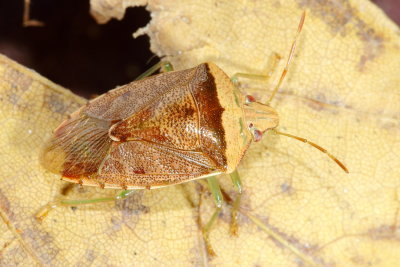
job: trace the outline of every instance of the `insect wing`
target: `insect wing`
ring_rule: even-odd
[[[91,101],[75,113],[57,128],[54,135],[45,148],[42,158],[43,165],[48,169],[56,173],[60,173],[70,181],[94,185],[104,185],[108,187],[139,187],[144,186],[174,184],[216,173],[221,173],[221,167],[200,147],[199,134],[199,111],[193,95],[192,89],[198,85],[199,81],[192,82],[199,71],[199,67],[183,71],[176,75],[163,74],[144,79],[113,90]]]
[[[123,187],[132,188],[157,187],[185,182],[197,178],[220,173],[212,160],[201,152],[178,150],[155,143],[144,141],[132,141],[122,143],[115,147],[102,164],[98,173],[97,180],[105,182],[105,187],[119,188]]]
[[[111,145],[112,141],[108,136],[108,130],[111,124],[109,122],[86,116],[80,114],[80,109],[56,129],[53,137],[47,142],[45,147],[41,156],[41,163],[47,169],[55,173],[59,173],[65,177],[78,178],[82,176],[87,176],[96,172],[99,166],[108,152]]]

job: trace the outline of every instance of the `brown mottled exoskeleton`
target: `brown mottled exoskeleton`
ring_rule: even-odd
[[[67,200],[51,203],[37,215],[42,218],[50,209],[60,205],[74,205],[119,199],[127,196],[134,189],[152,189],[186,182],[196,179],[207,178],[216,203],[217,209],[208,223],[202,230],[210,254],[214,253],[208,241],[208,235],[210,228],[220,211],[223,199],[216,176],[223,173],[230,174],[239,193],[232,210],[232,233],[236,232],[236,216],[240,201],[241,183],[236,169],[252,141],[259,141],[266,131],[275,129],[278,125],[278,113],[268,105],[257,102],[252,96],[244,96],[235,85],[238,77],[259,78],[255,75],[238,73],[231,79],[214,63],[203,63],[194,68],[180,71],[168,72],[142,79],[110,91],[98,97],[76,111],[56,129],[52,138],[47,144],[41,157],[43,165],[52,172],[61,174],[63,180],[86,185],[107,188],[120,188],[125,190],[114,198],[71,201]],[[296,38],[293,42],[288,61],[279,81],[268,102],[272,99],[279,88],[286,74],[296,46],[296,41],[304,23],[305,13],[303,13],[299,26]],[[347,172],[343,164],[321,147],[302,138],[275,131],[276,133],[292,137],[316,147],[334,160]],[[169,64],[161,64],[149,71],[150,74],[160,67],[172,68]]]

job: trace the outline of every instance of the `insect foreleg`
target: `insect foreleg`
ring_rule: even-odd
[[[281,59],[282,58],[279,54],[275,53],[273,53],[273,57],[272,62],[268,68],[270,70],[265,74],[261,74],[243,73],[239,72],[234,74],[231,78],[231,80],[237,87],[239,83],[239,78],[242,78],[254,80],[259,80],[265,82],[267,82],[272,75],[277,65]]]

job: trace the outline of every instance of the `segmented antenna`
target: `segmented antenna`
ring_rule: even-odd
[[[274,89],[270,97],[267,102],[267,104],[269,104],[275,96],[281,85],[288,71],[289,66],[291,62],[297,44],[297,40],[302,30],[304,24],[306,13],[305,11],[304,11],[301,18],[299,23],[298,30],[292,44],[289,56],[284,69],[281,75],[280,79],[278,83]]]
[[[304,138],[289,134],[277,131],[277,130],[274,129],[270,130],[276,133],[276,134],[286,136],[297,140],[310,145],[322,152],[326,154],[328,156],[338,165],[347,173],[349,173],[349,172],[345,165],[339,160],[324,148]]]

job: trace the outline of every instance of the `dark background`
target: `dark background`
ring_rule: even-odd
[[[45,27],[22,27],[23,0],[0,0],[0,52],[26,66],[35,70],[47,78],[83,96],[88,97],[105,92],[119,85],[126,84],[157,62],[158,58],[152,58],[152,54],[149,49],[149,40],[146,35],[133,40],[132,34],[135,30],[146,25],[150,19],[149,13],[143,8],[129,8],[122,21],[112,20],[104,25],[98,25],[89,13],[89,0],[31,0],[31,18],[45,22]],[[400,0],[376,0],[375,3],[383,8],[394,21],[400,24]]]
[[[146,25],[150,19],[149,13],[143,8],[129,8],[126,12],[124,19],[120,21],[114,19],[103,25],[98,25],[89,13],[89,0],[31,0],[31,19],[39,20],[45,23],[45,27],[22,27],[23,4],[23,0],[0,0],[0,52],[28,67],[33,69],[47,78],[85,97],[90,97],[94,94],[101,94],[115,87],[132,81],[149,67],[157,62],[157,57],[147,64],[146,63],[153,55],[149,49],[149,40],[147,36],[142,36],[134,39],[131,34],[137,29]]]

